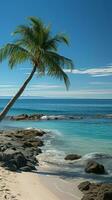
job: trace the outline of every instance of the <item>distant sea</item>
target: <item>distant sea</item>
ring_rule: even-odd
[[[85,164],[88,159],[94,159],[104,164],[109,174],[101,177],[101,179],[107,180],[112,179],[111,175],[112,173],[112,118],[108,119],[104,117],[104,115],[112,114],[112,100],[102,99],[21,99],[16,102],[14,106],[9,113],[9,115],[16,115],[25,113],[30,114],[38,113],[42,113],[45,115],[50,115],[57,116],[55,115],[65,116],[65,120],[54,120],[32,121],[18,121],[14,122],[10,121],[3,121],[0,125],[1,128],[10,128],[14,127],[31,128],[29,127],[37,128],[41,128],[47,130],[48,134],[45,138],[45,145],[43,149],[44,153],[39,156],[39,160],[43,169],[55,173],[60,173],[65,174],[72,177],[77,176],[81,176],[85,177],[86,175],[83,169]],[[81,154],[83,158],[79,160],[81,161],[76,161],[71,164],[67,162],[65,162],[63,158],[70,153]],[[8,101],[7,99],[0,99],[0,109],[1,111]],[[83,119],[67,119],[67,116],[83,116]],[[98,116],[98,115],[103,116],[99,118],[93,116]],[[93,177],[97,179],[97,175]]]

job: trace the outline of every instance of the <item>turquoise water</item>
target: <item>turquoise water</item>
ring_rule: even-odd
[[[26,121],[20,122],[3,121],[0,126],[3,127],[22,127],[27,128],[31,127],[36,128],[40,128],[44,129],[48,131],[47,141],[45,137],[45,145],[43,149],[44,154],[40,155],[39,159],[42,165],[44,165],[48,169],[51,164],[54,166],[58,165],[58,170],[64,166],[66,170],[71,171],[71,166],[69,163],[65,163],[64,159],[63,159],[66,154],[70,153],[74,153],[81,154],[85,160],[89,158],[100,159],[101,162],[105,163],[106,167],[111,175],[112,169],[112,157],[111,159],[112,151],[112,119],[107,119],[103,117],[99,119],[93,117],[97,115],[112,114],[112,100],[52,100],[48,99],[38,100],[31,100],[25,99],[27,100],[19,100],[12,109],[9,114],[15,114],[13,115],[25,113],[29,114],[36,113],[43,113],[49,115],[60,115],[69,116],[74,115],[83,116],[83,119],[77,120],[51,120],[45,121],[47,120],[39,121]],[[1,110],[8,100],[0,100],[0,108]],[[82,166],[82,159],[80,164],[78,163],[78,169],[82,170],[79,166]],[[74,170],[76,170],[77,163],[75,163]],[[105,155],[103,160],[100,156]],[[106,158],[110,155],[109,159]]]

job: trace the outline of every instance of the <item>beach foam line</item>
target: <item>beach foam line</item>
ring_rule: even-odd
[[[97,152],[92,152],[94,153],[89,153],[84,155],[82,158],[83,160],[94,159],[112,159],[112,156],[109,154]]]
[[[40,117],[40,120],[75,120],[90,119],[102,119],[103,118],[108,119],[112,119],[112,114],[97,114],[95,115],[44,115]]]
[[[67,115],[69,116],[65,115],[45,115],[41,117],[40,116],[40,120],[62,120],[67,119],[65,120],[76,119],[80,119],[84,118],[81,116]]]
[[[101,161],[105,160],[109,160],[111,159],[112,161],[112,156],[108,154],[104,153],[99,153],[97,152],[86,154],[79,159],[71,161],[71,160],[66,161],[64,158],[66,154],[64,154],[66,153],[55,149],[45,149],[43,152],[43,154],[40,154],[38,157],[39,162],[43,167],[45,166],[50,167],[52,166],[60,168],[60,171],[62,167],[65,167],[66,170],[72,170],[73,166],[74,168],[74,170],[78,168],[78,169],[81,168],[81,169],[84,168],[86,162],[90,160],[103,160]]]

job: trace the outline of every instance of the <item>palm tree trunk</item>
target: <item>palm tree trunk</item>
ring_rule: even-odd
[[[27,85],[29,83],[33,76],[36,70],[36,66],[34,66],[32,72],[31,73],[26,80],[22,86],[16,94],[8,103],[1,113],[0,114],[0,121],[2,121],[10,109],[14,104],[16,100],[20,97]]]

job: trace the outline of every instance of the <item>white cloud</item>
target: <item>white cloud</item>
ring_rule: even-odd
[[[64,71],[68,73],[77,74],[87,74],[92,76],[93,77],[105,76],[109,76],[112,75],[112,66],[106,66],[108,67],[98,68],[93,68],[84,70],[80,70],[76,69],[72,70],[72,73],[71,70],[65,69]]]
[[[29,67],[23,67],[19,68],[19,70],[31,70],[33,68]]]
[[[27,72],[23,74],[27,75],[30,75],[32,73],[30,72]],[[36,73],[35,71],[34,75],[38,75],[37,71]]]
[[[112,89],[104,89],[106,90],[100,89],[94,89],[74,90],[66,91],[62,90],[61,91],[53,90],[48,90],[45,88],[41,90],[39,90],[35,87],[31,89],[31,88],[25,90],[22,96],[31,96],[29,97],[36,96],[43,96],[49,98],[96,98],[105,97],[112,98]],[[12,96],[17,92],[17,88],[12,88],[14,89],[8,88],[10,89],[4,88],[6,89],[0,88],[0,96]]]
[[[30,88],[41,89],[53,89],[60,88],[64,88],[64,86],[60,85],[51,85],[47,84],[43,85],[34,84],[34,85],[29,86]]]
[[[51,84],[53,85],[49,84],[31,84],[33,85],[29,85],[28,88],[33,89],[31,88],[38,89],[51,89],[60,88],[64,88],[64,86],[62,85],[55,85]],[[18,88],[19,90],[19,86],[15,85],[12,85],[8,84],[10,85],[6,84],[0,84],[0,89],[5,89],[3,90],[12,88],[15,89],[13,88]]]
[[[62,85],[52,84],[31,84],[33,85],[28,85],[28,86],[25,91],[24,90],[23,96],[42,96],[46,97],[63,98],[90,98],[105,97],[112,98],[112,89],[90,89],[81,89],[67,91],[63,89],[66,88]],[[100,76],[105,75],[107,74],[112,75],[112,66],[103,68],[95,68],[83,70],[79,70],[75,69],[71,72],[74,74],[88,74],[92,76]],[[20,86],[21,85],[10,84],[0,84],[0,96],[13,96],[18,90]],[[94,82],[90,82],[90,84],[97,85],[110,84],[110,82],[96,81],[92,81]],[[70,73],[70,71],[67,70],[65,71]]]
[[[100,68],[102,67],[98,68],[100,67],[96,68],[92,68],[83,70],[75,69],[72,70],[72,71],[68,69],[64,69],[65,72],[68,73],[76,74],[85,75],[83,74],[87,75],[86,74],[93,76],[91,77],[97,77],[108,76],[112,76],[112,64],[111,66],[109,65],[104,67]],[[28,70],[30,69],[31,71],[31,68],[21,68],[21,70],[29,69]],[[29,72],[24,73],[27,75],[28,75],[31,73]],[[38,75],[37,71],[36,73],[35,71],[35,75]]]
[[[2,84],[0,84],[0,88],[7,88],[15,86],[14,85]]]
[[[37,95],[41,93],[44,95],[45,92],[49,92],[51,90],[56,91],[56,89],[62,89],[65,87],[62,85],[57,85],[45,84],[39,85],[41,84],[32,84],[34,85],[30,85],[27,87],[26,88],[24,92],[26,96],[29,95],[33,96]],[[20,87],[21,86],[6,84],[7,85],[0,84],[0,96],[13,96],[15,93],[16,95],[16,93]]]

